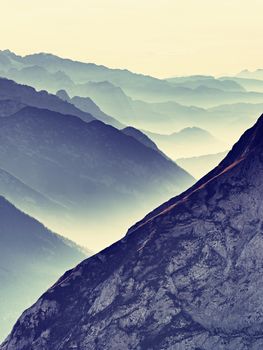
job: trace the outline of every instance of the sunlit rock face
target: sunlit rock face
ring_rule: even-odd
[[[37,303],[23,314],[14,327],[12,333],[2,346],[1,350],[56,350],[60,349],[101,350],[213,350],[259,350],[263,348],[263,201],[263,118],[261,117],[255,126],[246,132],[219,166],[188,191],[165,204],[132,228],[125,238],[102,252],[87,260],[65,275],[39,299]]]

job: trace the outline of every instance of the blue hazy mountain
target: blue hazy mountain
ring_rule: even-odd
[[[40,212],[36,217],[45,223],[54,230],[63,233],[94,250],[104,247],[118,238],[132,222],[162,201],[171,197],[173,193],[178,193],[193,183],[194,179],[190,175],[157,151],[146,146],[137,140],[110,126],[98,121],[87,123],[75,116],[61,114],[53,111],[31,107],[25,107],[13,115],[0,119],[0,136],[1,140],[0,157],[0,167],[22,181],[26,185],[33,189],[66,210],[56,212],[52,217]],[[114,227],[109,226],[114,222]]]
[[[84,261],[74,269],[68,272],[29,309],[18,320],[6,342],[1,346],[1,350],[21,350],[66,349],[75,348],[81,350],[141,349],[145,350],[174,349],[192,349],[257,350],[263,348],[263,336],[261,326],[263,296],[261,292],[263,283],[262,264],[262,228],[263,162],[262,158],[263,146],[263,115],[253,128],[247,131],[219,165],[190,189],[159,207],[131,229],[125,238],[91,258]]]
[[[54,283],[61,273],[67,269],[71,268],[87,256],[78,246],[51,232],[36,220],[20,211],[0,195],[0,278],[1,282],[0,295],[0,338],[1,340],[8,335],[14,322],[24,309],[31,305],[42,293]]]
[[[219,79],[222,80],[227,80],[234,81],[240,85],[248,91],[250,91],[263,92],[263,80],[255,79],[247,77],[248,78],[243,78],[238,76],[236,77],[223,77]]]
[[[236,81],[230,77],[229,79],[223,79],[225,78],[218,79],[212,76],[202,76],[199,75],[195,76],[177,77],[166,79],[166,80],[176,86],[194,89],[203,86],[209,88],[213,88],[225,91],[243,91],[247,90],[243,87],[243,85],[238,83],[238,81]]]
[[[206,154],[208,150],[213,153],[219,152],[226,149],[227,147],[225,143],[219,140],[206,130],[196,127],[188,127],[176,132],[169,134],[161,134],[153,133],[146,131],[145,132],[158,146],[161,150],[171,158],[175,159],[179,157],[183,157],[196,156]]]
[[[61,113],[75,115],[82,119],[86,121],[91,121],[95,119],[93,116],[80,110],[73,105],[67,102],[62,100],[58,97],[54,95],[50,94],[45,91],[37,91],[32,87],[24,85],[18,84],[11,80],[3,78],[0,78],[0,100],[14,100],[25,105],[27,105],[40,108],[44,108]]]
[[[241,78],[252,79],[263,80],[263,69],[258,69],[254,71],[244,70],[242,71],[236,76]]]
[[[71,87],[72,90],[71,95],[81,95],[76,91],[83,90],[83,86],[87,85],[86,91],[92,88],[88,85],[96,82],[100,84],[96,88],[101,89],[100,82],[103,83],[103,89],[108,88],[104,86],[107,83],[120,89],[127,95],[135,99],[144,100],[150,102],[163,102],[172,100],[184,104],[196,105],[202,107],[211,107],[221,104],[242,102],[249,103],[259,103],[262,99],[262,93],[244,91],[241,85],[234,81],[230,82],[226,80],[215,79],[212,77],[198,77],[200,82],[195,85],[186,87],[177,85],[172,82],[134,73],[127,70],[113,69],[91,63],[84,63],[62,58],[51,54],[40,53],[21,57],[7,50],[0,52],[0,56],[4,62],[1,70],[5,69],[6,75],[12,67],[22,71],[24,68],[33,70],[39,67],[44,69],[51,74],[64,74],[65,86],[63,87],[63,79],[61,79],[60,88],[65,88]],[[189,77],[186,79],[196,82],[196,77]],[[103,101],[104,105],[110,104],[110,100]],[[88,96],[93,99],[95,103],[102,107],[92,96]],[[103,111],[115,117],[115,115],[103,109]],[[25,79],[29,79],[27,74],[24,74]],[[26,81],[32,85],[34,81]]]
[[[66,89],[70,96],[78,96],[82,98],[91,98],[103,113],[126,125],[130,125],[138,129],[143,129],[159,133],[166,133],[179,130],[183,128],[196,126],[211,131],[217,138],[221,139],[225,137],[225,141],[233,143],[241,133],[254,123],[258,115],[254,110],[253,105],[262,103],[262,84],[257,80],[257,86],[254,90],[248,79],[233,77],[227,77],[217,78],[204,76],[176,77],[176,83],[130,72],[126,70],[112,69],[90,63],[84,63],[58,57],[54,55],[41,53],[22,57],[8,51],[0,51],[0,75],[8,77],[12,72],[16,72],[17,79],[21,82],[33,85],[39,89],[47,90],[53,93],[60,89]],[[251,108],[245,117],[239,117],[239,113],[228,110],[227,105],[231,106],[239,103],[246,104]],[[217,113],[212,111],[220,105],[224,105],[225,113]],[[42,78],[37,80],[37,70]],[[62,112],[70,114],[77,114],[70,112]],[[48,106],[39,106],[46,109]]]
[[[125,126],[112,117],[103,112],[95,103],[91,98],[87,97],[83,97],[75,96],[71,98],[69,96],[65,90],[60,90],[55,94],[59,97],[63,100],[64,100],[74,105],[79,109],[90,114],[96,118],[97,119],[102,121],[107,124],[111,125],[119,129],[124,127]]]
[[[7,73],[3,75],[17,82],[33,86],[38,90],[47,89],[48,91],[53,92],[57,91],[62,85],[64,88],[72,86],[73,82],[64,72],[60,71],[53,73],[48,72],[45,68],[35,65],[37,66],[27,66],[21,69],[13,68],[9,69]]]
[[[136,112],[133,107],[133,101],[123,90],[123,89],[107,81],[95,82],[91,81],[86,83],[73,86],[69,91],[72,96],[76,95],[83,97],[89,97],[106,113],[116,118],[123,123],[133,120],[136,116]]]
[[[122,130],[123,133],[136,139],[141,143],[150,148],[159,152],[161,152],[160,151],[157,146],[146,134],[139,130],[133,127],[127,127],[123,129]]]
[[[6,171],[0,168],[0,194],[6,198],[9,201],[16,204],[17,207],[25,212],[29,212],[35,216],[49,216],[50,218],[55,217],[58,213],[62,214],[65,210],[65,208],[59,205],[24,183],[14,176]]]
[[[211,154],[208,154],[194,157],[184,158],[180,158],[176,159],[176,163],[191,174],[197,179],[199,179],[202,177],[218,165],[225,157],[227,153],[227,151],[223,152]]]
[[[23,108],[26,107],[26,104],[22,103],[18,100],[6,99],[0,99],[0,117],[5,117],[13,114],[17,112]]]

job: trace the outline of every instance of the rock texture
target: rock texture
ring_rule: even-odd
[[[92,350],[212,350],[259,350],[263,348],[263,259],[262,255],[263,243],[263,138],[263,116],[255,126],[246,132],[221,164],[189,190],[161,206],[132,228],[124,239],[69,271],[28,310],[18,320],[6,342],[1,346],[1,350],[64,350],[69,349]]]

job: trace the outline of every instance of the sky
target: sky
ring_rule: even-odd
[[[258,68],[263,68],[263,23],[262,19],[263,7],[263,0],[40,0],[0,0],[0,49],[9,49],[21,55],[38,52],[47,52],[87,62],[92,62],[105,65],[113,68],[126,68],[133,71],[160,77],[197,74],[205,74],[220,75],[237,73],[243,69],[254,70]]]

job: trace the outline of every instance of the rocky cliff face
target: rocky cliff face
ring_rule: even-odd
[[[18,320],[10,336],[0,348],[4,350],[56,350],[60,349],[101,350],[158,350],[213,350],[258,350],[263,348],[263,258],[262,254],[263,244],[263,138],[263,116],[255,126],[244,134],[238,143],[219,166],[188,191],[160,207],[131,229],[124,239],[69,271],[28,310]]]

